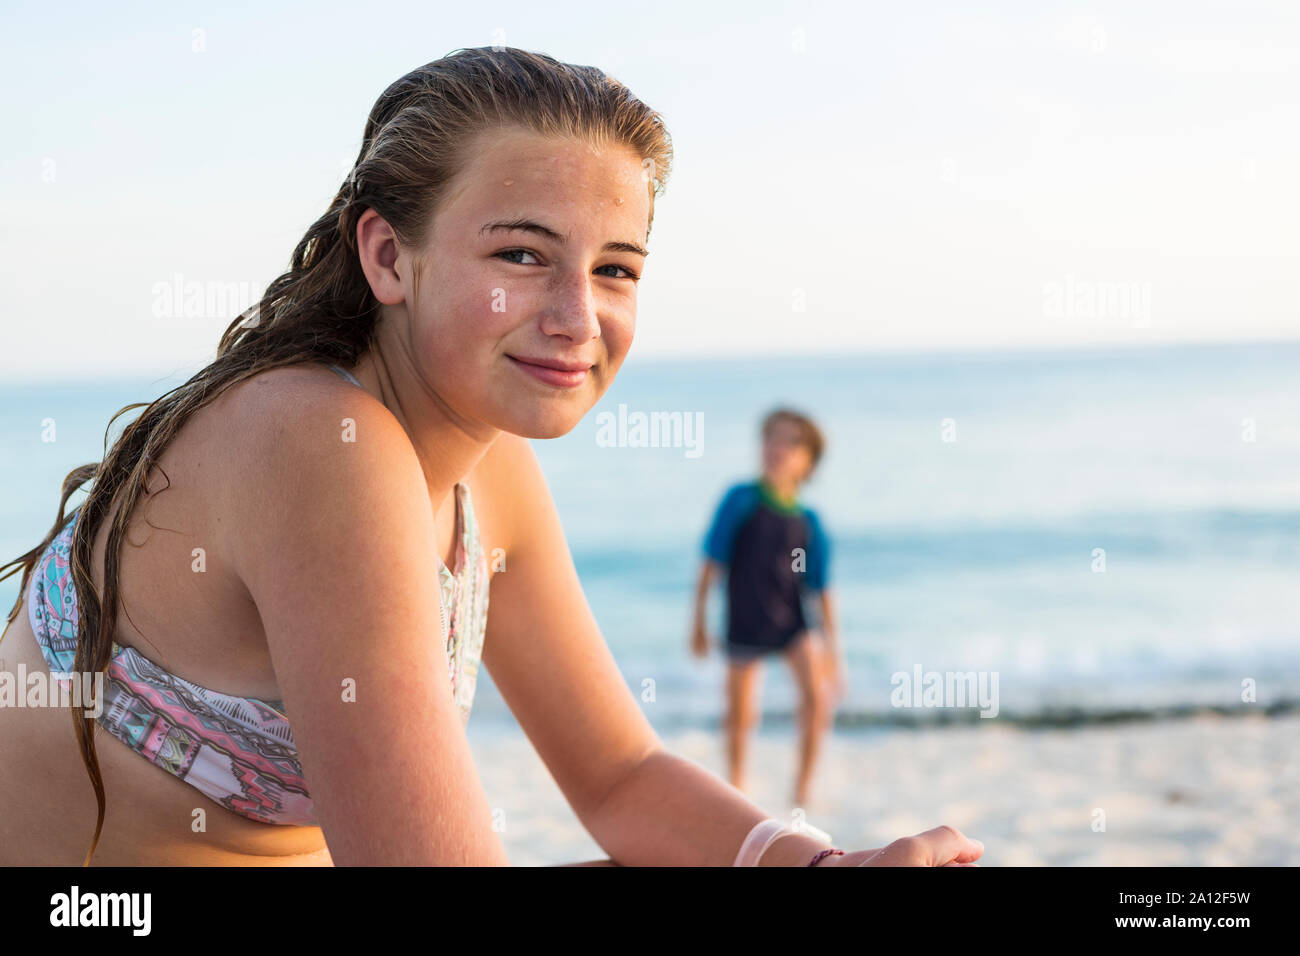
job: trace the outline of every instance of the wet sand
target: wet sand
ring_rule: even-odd
[[[1300,716],[1204,717],[1062,730],[1028,730],[994,721],[969,727],[834,733],[826,741],[805,818],[847,849],[874,847],[946,822],[985,843],[985,866],[1105,866],[1300,865]],[[471,726],[470,739],[489,799],[501,823],[505,846],[514,865],[554,865],[601,860],[607,856],[580,825],[523,733],[476,733]],[[790,817],[789,793],[797,755],[794,731],[772,731],[750,738],[750,796],[775,816]],[[719,733],[693,731],[663,737],[668,748],[721,775],[724,764],[723,741]]]

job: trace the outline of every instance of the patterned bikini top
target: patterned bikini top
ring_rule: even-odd
[[[103,710],[97,721],[106,731],[157,766],[192,785],[221,806],[250,819],[270,824],[318,826],[283,702],[231,696],[199,686],[167,672],[133,648],[113,643],[103,687]],[[438,558],[443,642],[453,696],[465,723],[469,720],[485,633],[490,578],[468,487],[458,482],[455,489],[457,509],[457,566],[455,574]],[[68,689],[75,659],[78,625],[77,598],[70,569],[71,540],[79,511],[74,511],[65,529],[51,543],[34,570],[27,603],[30,623],[47,665]]]

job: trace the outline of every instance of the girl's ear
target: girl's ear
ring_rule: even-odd
[[[398,270],[400,252],[394,232],[389,224],[372,209],[367,209],[358,220],[356,240],[361,267],[376,299],[385,305],[395,305],[404,301],[405,296],[401,277]]]

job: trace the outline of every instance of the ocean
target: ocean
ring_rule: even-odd
[[[630,359],[605,397],[574,431],[559,440],[535,441],[591,608],[633,692],[656,729],[715,728],[722,713],[724,664],[718,652],[701,661],[688,654],[689,627],[703,534],[725,489],[758,473],[760,420],[767,410],[785,404],[811,414],[827,435],[827,453],[801,498],[818,511],[831,539],[830,578],[850,686],[835,718],[840,730],[981,719],[973,707],[898,707],[897,689],[916,673],[977,674],[996,681],[998,719],[1036,726],[1150,718],[1196,710],[1293,709],[1300,694],[1300,344],[1252,344],[1059,352],[843,355],[726,361]],[[154,398],[175,380],[0,386],[0,551],[6,560],[34,546],[53,518],[59,483],[70,468],[100,458],[108,418],[124,404]],[[765,728],[792,722],[797,698],[787,669],[776,659],[767,668],[761,700]],[[479,732],[515,724],[486,670],[480,676],[472,723]],[[723,629],[723,593],[717,590],[709,607],[715,635]],[[0,585],[6,611],[18,587],[14,578]]]

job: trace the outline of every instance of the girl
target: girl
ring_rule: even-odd
[[[398,80],[374,104],[354,170],[257,306],[230,324],[210,365],[145,408],[99,462],[72,471],[47,538],[6,568],[22,571],[20,595],[3,638],[5,667],[106,677],[98,717],[84,706],[0,708],[0,863],[197,864],[507,864],[464,732],[480,657],[582,823],[615,863],[709,865],[760,860],[763,865],[967,864],[980,846],[950,828],[848,854],[767,820],[764,811],[708,771],[665,750],[626,685],[589,612],[550,496],[527,439],[566,435],[608,389],[630,348],[654,205],[670,171],[671,145],[661,117],[600,71],[517,49],[461,49]],[[69,496],[89,480],[86,501],[65,517]]]

